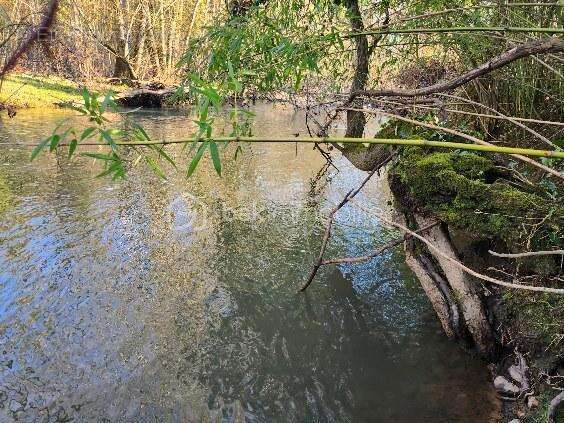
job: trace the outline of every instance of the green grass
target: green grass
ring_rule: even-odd
[[[2,83],[0,94],[0,104],[10,105],[16,108],[37,108],[52,107],[56,104],[74,102],[82,102],[81,87],[78,83],[62,78],[54,76],[26,74],[23,73],[19,74],[11,74],[6,77]],[[110,89],[116,92],[122,91],[126,87],[118,86],[112,86],[105,84],[98,84],[87,88],[101,91],[105,91]]]
[[[80,89],[79,86],[71,81],[53,76],[44,76],[24,74],[13,74],[6,77],[3,82],[0,93],[0,102],[18,108],[28,108],[50,107],[54,104],[64,102],[81,101]]]

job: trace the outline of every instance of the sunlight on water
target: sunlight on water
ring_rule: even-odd
[[[485,368],[446,339],[421,288],[406,267],[400,247],[365,264],[323,269],[307,294],[296,294],[319,248],[325,215],[347,190],[364,177],[342,158],[335,161],[340,170],[312,183],[324,160],[308,146],[252,145],[234,162],[232,149],[224,150],[225,175],[218,179],[207,160],[190,180],[174,173],[166,183],[142,168],[131,169],[127,179],[119,182],[93,178],[99,166],[88,159],[67,160],[64,154],[42,156],[30,164],[28,148],[9,145],[15,141],[35,142],[67,112],[21,111],[12,121],[1,115],[0,120],[0,421],[122,421],[379,422],[486,422],[496,411]],[[397,235],[379,225],[375,218],[347,206],[338,217],[328,256],[360,255]],[[139,112],[137,116],[155,139],[189,137],[193,126],[182,112]],[[257,133],[284,135],[304,131],[302,116],[280,106],[257,106]],[[388,209],[389,194],[384,176],[372,180],[358,200]],[[181,150],[170,148],[171,154],[181,157]]]

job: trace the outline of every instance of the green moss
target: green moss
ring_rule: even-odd
[[[548,419],[548,410],[550,402],[553,398],[557,395],[558,391],[552,390],[547,390],[537,397],[539,401],[539,407],[524,419],[524,423],[547,423]],[[564,411],[562,407],[557,410],[554,422],[558,423],[564,421]]]
[[[545,353],[550,350],[550,357],[564,358],[564,343],[561,337],[562,321],[564,321],[564,300],[562,296],[547,294],[538,294],[532,295],[528,292],[514,290],[506,293],[503,297],[503,310],[502,319],[506,324],[510,324],[514,329],[513,338],[519,348],[530,351],[537,355],[537,359],[547,357]],[[546,365],[541,367],[550,367],[550,363]]]
[[[489,182],[498,178],[493,162],[487,158],[472,153],[440,152],[425,154],[423,148],[407,148],[392,173],[399,178],[410,196],[422,208],[434,214],[454,228],[464,230],[475,237],[501,240],[510,248],[518,249],[530,240],[530,245],[536,247],[547,246],[557,237],[548,235],[550,231],[560,231],[560,224],[564,216],[564,207],[557,203],[552,203],[535,194],[524,192],[503,182]],[[533,223],[540,223],[536,228]]]

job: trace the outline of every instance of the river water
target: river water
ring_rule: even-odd
[[[401,248],[386,253],[367,264],[324,268],[306,294],[296,294],[319,248],[326,214],[365,175],[337,157],[335,170],[315,181],[324,160],[310,146],[285,144],[253,145],[234,161],[232,148],[225,151],[223,177],[216,176],[207,158],[190,180],[168,168],[169,180],[164,182],[141,166],[132,168],[123,182],[95,177],[100,165],[82,157],[69,161],[64,153],[43,155],[30,164],[30,149],[14,142],[36,142],[47,134],[68,111],[20,111],[14,120],[0,114],[0,421],[215,422],[492,422],[499,411],[484,364],[468,356],[446,339],[420,286],[405,265]],[[398,235],[381,226],[374,217],[348,205],[338,216],[327,257],[360,255]],[[256,106],[257,133],[283,135],[304,131],[303,116],[279,105]],[[187,138],[194,128],[183,112],[138,112],[137,117],[154,138]],[[374,178],[358,198],[365,208],[378,207],[389,210],[390,197],[384,176]],[[171,154],[183,154],[171,147]]]

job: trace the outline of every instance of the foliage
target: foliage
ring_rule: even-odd
[[[244,77],[242,82],[246,88],[261,91],[271,91],[279,89],[289,83],[295,90],[299,89],[302,80],[308,72],[321,72],[320,64],[327,55],[332,46],[344,47],[342,36],[336,25],[342,15],[342,9],[336,7],[333,1],[327,0],[312,2],[304,0],[293,0],[289,1],[270,1],[266,7],[255,7],[242,17],[233,17],[223,24],[212,27],[201,37],[192,41],[181,63],[188,68],[198,69],[202,78],[215,81],[224,79],[228,75],[229,67],[240,76]]]
[[[89,157],[102,162],[103,170],[98,176],[110,176],[114,179],[123,178],[126,172],[124,159],[121,153],[120,146],[132,141],[147,142],[152,141],[142,126],[132,121],[125,115],[118,115],[122,118],[116,123],[109,120],[108,113],[117,113],[117,106],[115,102],[113,93],[109,92],[103,97],[96,93],[91,93],[87,89],[82,90],[83,106],[68,106],[86,118],[90,125],[81,131],[77,131],[74,126],[67,125],[68,120],[64,120],[56,127],[51,135],[40,142],[31,153],[31,160],[35,159],[42,151],[48,148],[51,152],[62,146],[67,147],[69,158],[73,156],[81,144],[97,142],[108,147],[109,153],[89,152],[80,153],[82,156]],[[159,163],[162,159],[172,166],[176,166],[174,162],[166,152],[163,145],[146,145],[142,146],[130,146],[138,153],[133,165],[137,165],[141,160],[158,176],[165,179],[165,173]]]

